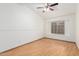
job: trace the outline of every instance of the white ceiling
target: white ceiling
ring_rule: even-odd
[[[57,5],[56,8],[55,7],[54,11],[48,11],[44,13],[43,14],[42,9],[37,9],[37,7],[41,7],[45,5],[45,3],[26,3],[23,5],[25,5],[30,8],[30,9],[34,11],[43,18],[46,19],[50,19],[54,17],[68,14],[73,13],[75,13],[76,5],[75,3],[59,3],[58,7]]]

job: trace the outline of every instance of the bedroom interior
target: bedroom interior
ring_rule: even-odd
[[[69,55],[68,56],[74,55],[72,56],[78,56],[79,54],[79,26],[77,25],[79,25],[78,21],[79,23],[79,4],[77,3],[0,3],[0,56],[60,56],[67,55],[65,56]]]

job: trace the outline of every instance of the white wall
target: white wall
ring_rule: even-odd
[[[50,19],[47,20],[46,25],[46,37],[57,39],[68,41],[76,42],[75,41],[75,21],[76,17],[75,19],[75,13],[70,13],[72,14],[64,15]],[[51,31],[51,22],[58,21],[60,21],[63,20],[65,21],[65,34],[64,35],[58,34],[52,34]]]
[[[76,16],[76,42],[78,49],[79,47],[79,4],[77,4]]]
[[[33,41],[42,37],[43,37],[43,26],[44,24],[42,18],[36,14],[31,10],[25,6],[18,4],[2,4],[4,3],[0,4],[0,52],[10,49],[23,44]]]

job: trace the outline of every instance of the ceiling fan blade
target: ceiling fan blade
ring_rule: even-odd
[[[49,8],[52,12],[54,9],[50,8]]]
[[[37,7],[37,9],[41,9],[45,7],[43,7]]]
[[[50,7],[58,5],[58,3],[53,3],[55,4],[51,4]]]

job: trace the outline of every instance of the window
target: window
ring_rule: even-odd
[[[58,34],[64,34],[64,21],[55,21],[57,22],[52,22],[51,25],[51,33]]]

